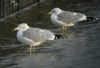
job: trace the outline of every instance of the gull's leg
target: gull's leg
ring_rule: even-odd
[[[64,32],[66,35],[67,30],[66,32],[67,28],[66,25],[65,27],[64,25]]]
[[[68,34],[69,32],[69,26],[65,26],[64,29],[64,34]]]
[[[66,26],[62,26],[62,34],[66,34],[67,32],[67,27]]]
[[[29,48],[30,54],[31,56],[32,53],[32,47],[34,46],[30,45],[30,50]]]
[[[70,33],[68,32],[69,28],[68,25],[66,28],[66,33]]]
[[[62,26],[62,34],[65,34],[65,26]]]

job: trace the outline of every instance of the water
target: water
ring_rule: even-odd
[[[5,40],[1,40],[2,42],[0,44],[0,68],[100,68],[100,37],[100,21],[96,22],[88,23],[77,25],[69,30],[72,32],[69,34],[67,34],[67,38],[65,39],[60,39],[52,41],[47,42],[42,44],[41,46],[36,48],[32,55],[29,55],[29,52],[27,50],[28,46],[26,46],[18,42],[16,38],[12,39]],[[93,14],[95,16],[100,17],[100,11],[96,11],[98,10],[91,12],[86,13],[89,15]]]

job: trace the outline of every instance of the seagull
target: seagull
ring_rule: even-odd
[[[30,27],[25,23],[22,23],[18,25],[14,30],[18,30],[17,34],[17,38],[21,43],[25,44],[30,45],[30,53],[32,49],[32,47],[37,46],[41,44],[46,41],[50,40],[54,40],[55,38],[54,32],[53,34],[51,31],[43,29]]]
[[[87,16],[81,13],[68,11],[61,10],[60,8],[54,8],[47,14],[50,14],[51,15],[51,19],[52,23],[59,27],[62,27],[62,32],[65,33],[66,31],[66,27],[70,26],[74,26],[77,22],[86,21],[87,20]]]

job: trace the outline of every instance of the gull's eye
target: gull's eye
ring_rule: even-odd
[[[52,13],[56,13],[57,12],[53,10]]]

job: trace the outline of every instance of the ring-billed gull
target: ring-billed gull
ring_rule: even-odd
[[[63,33],[65,33],[66,29],[66,27],[70,26],[74,26],[77,22],[81,22],[82,21],[87,20],[87,16],[81,13],[73,12],[61,10],[60,8],[55,8],[53,9],[47,14],[51,14],[51,19],[52,23],[60,27],[62,27]]]
[[[54,40],[55,39],[55,35],[50,31],[38,28],[29,27],[26,23],[22,23],[18,25],[14,30],[18,30],[17,35],[18,40],[22,43],[29,45],[30,45],[30,53],[31,51],[31,50],[33,46],[37,46],[44,42],[48,40]]]

